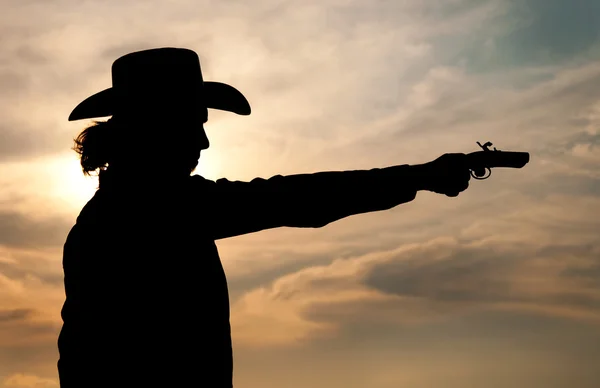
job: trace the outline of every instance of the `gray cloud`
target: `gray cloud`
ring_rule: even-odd
[[[514,8],[509,17],[519,17],[524,15],[530,22],[506,36],[498,42],[499,49],[505,56],[512,57],[517,64],[544,64],[551,63],[555,65],[566,59],[571,59],[597,43],[600,36],[600,4],[593,0],[583,0],[568,3],[560,0],[526,0],[515,3]]]
[[[68,149],[74,145],[73,140],[74,136],[71,136],[63,130],[58,129],[48,123],[43,123],[43,127],[37,128],[31,127],[30,125],[16,122],[14,123],[9,123],[0,124],[0,157],[0,163],[10,161],[17,161],[29,159],[33,159],[61,152]]]
[[[121,44],[108,47],[102,50],[98,54],[98,60],[105,63],[102,64],[107,72],[110,71],[110,65],[112,65],[112,62],[121,56],[132,52],[146,49],[155,47],[155,45],[150,42],[129,42],[127,43]]]
[[[518,213],[509,211],[504,217],[490,218],[480,223],[473,222],[469,228],[457,231],[457,238],[440,238],[419,244],[398,245],[390,251],[375,252],[371,249],[364,255],[344,259],[337,257],[328,264],[307,268],[282,276],[271,283],[250,291],[234,303],[233,310],[237,320],[236,329],[243,343],[252,343],[252,338],[260,333],[266,343],[285,341],[287,331],[294,334],[288,338],[317,338],[335,332],[340,336],[346,326],[356,324],[374,329],[382,325],[430,324],[455,320],[459,317],[494,310],[514,314],[536,314],[583,322],[600,322],[600,278],[595,276],[600,252],[597,236],[587,232],[586,222],[565,208],[564,215],[549,216],[551,209],[527,211],[519,217],[520,229],[509,222]],[[570,229],[575,232],[582,228],[583,232],[579,240],[563,233]],[[272,326],[272,334],[257,326],[262,320]],[[554,241],[548,240],[547,235],[554,236]]]
[[[568,195],[561,207],[578,214],[573,202],[598,195],[599,181],[587,175],[598,169],[597,162],[573,155],[573,148],[585,146],[592,152],[599,138],[584,129],[597,125],[591,117],[583,117],[598,98],[598,72],[566,73],[556,65],[592,61],[598,23],[588,23],[599,13],[585,12],[586,2],[482,1],[297,2],[284,1],[244,2],[109,2],[33,1],[17,3],[1,16],[0,52],[7,116],[20,116],[28,121],[0,128],[0,163],[70,148],[72,134],[59,135],[53,120],[65,120],[71,106],[110,83],[110,64],[121,54],[149,46],[180,45],[197,49],[207,76],[241,85],[256,110],[248,120],[239,122],[237,136],[223,135],[221,144],[236,151],[222,172],[235,172],[246,156],[258,157],[258,175],[277,169],[348,167],[365,168],[413,160],[422,161],[438,152],[476,148],[475,140],[491,140],[501,149],[512,146],[532,152],[532,164],[522,171],[496,174],[456,201],[420,196],[415,203],[385,214],[360,216],[309,234],[278,235],[254,240],[236,253],[237,265],[252,264],[257,269],[231,279],[232,297],[265,285],[266,299],[257,299],[274,318],[293,303],[308,321],[339,323],[344,337],[339,343],[340,354],[356,349],[355,360],[376,359],[387,342],[401,349],[411,335],[418,339],[404,360],[408,375],[415,352],[431,350],[418,370],[423,377],[433,375],[424,365],[446,365],[468,353],[477,362],[475,348],[485,346],[480,356],[490,363],[471,363],[479,388],[493,381],[502,386],[535,386],[517,379],[507,382],[506,374],[527,374],[524,366],[561,352],[559,345],[537,348],[530,333],[542,330],[568,348],[569,355],[585,352],[583,363],[598,359],[594,330],[558,319],[564,311],[546,319],[521,312],[458,317],[452,306],[483,306],[534,301],[537,306],[597,311],[597,251],[574,243],[535,249],[534,239],[575,239],[592,234],[596,224],[584,218],[578,221],[559,215],[560,206],[544,208],[545,201],[557,194]],[[510,246],[516,233],[531,244],[506,250],[489,248],[455,248],[437,262],[432,251],[411,257],[399,255],[368,270],[363,282],[392,299],[384,301],[353,299],[354,287],[364,287],[362,278],[350,270],[343,277],[331,268],[332,277],[301,269],[343,258],[350,260],[453,231],[459,234],[473,223],[484,240],[498,238]],[[36,221],[19,213],[0,213],[0,242],[13,247],[31,246],[58,247],[70,226],[59,220]],[[57,288],[62,281],[60,267],[32,254],[13,254],[16,263],[0,263],[0,273],[17,281],[32,275]],[[0,374],[31,367],[34,348],[0,346]],[[557,370],[577,378],[577,363],[555,358],[539,365],[546,388],[567,381]],[[352,368],[357,386],[382,386],[359,378],[392,375],[398,371],[397,358],[384,370],[373,365]],[[422,87],[432,104],[425,107],[412,107],[412,87]],[[410,329],[405,324],[412,312],[417,317],[440,314],[447,318],[441,323],[425,319]],[[456,351],[429,358],[456,333],[465,344],[452,343]],[[512,353],[493,352],[516,337],[527,346]],[[427,78],[439,65],[450,65],[450,80]],[[520,276],[533,267],[539,272],[527,273],[545,283],[538,290]],[[298,250],[325,242],[338,245],[302,255]],[[494,223],[493,217],[521,211],[525,215]],[[380,347],[365,350],[378,329]],[[4,312],[14,322],[28,309]],[[27,338],[27,331],[10,328],[10,334]],[[486,348],[485,338],[496,336],[501,340]],[[269,311],[270,297],[283,304]],[[298,272],[311,281],[288,279]],[[440,377],[425,387],[445,385]],[[424,386],[407,381],[390,386]],[[232,319],[261,319],[253,316],[234,315]],[[56,355],[45,349],[45,364]],[[507,191],[520,192],[519,196],[496,195]],[[282,384],[305,382],[285,377]],[[278,283],[272,294],[268,294],[270,282]],[[335,370],[349,370],[348,365],[340,363]],[[547,223],[548,229],[527,228]],[[521,368],[510,360],[516,358],[523,361]],[[278,265],[258,265],[278,259]],[[295,332],[283,324],[286,336]],[[542,158],[555,164],[542,166]],[[30,136],[43,128],[44,135]],[[478,341],[467,340],[475,332]],[[540,211],[527,213],[526,206]],[[469,387],[463,380],[455,386]]]
[[[384,292],[403,296],[420,297],[441,301],[490,302],[505,300],[510,292],[510,277],[506,277],[506,270],[512,266],[505,261],[512,261],[513,267],[515,261],[520,259],[515,257],[504,257],[485,249],[475,249],[458,252],[448,252],[449,257],[442,260],[432,260],[425,256],[412,259],[393,262],[374,267],[366,276],[364,281],[366,285]]]
[[[16,71],[21,71],[26,70],[33,71],[40,66],[51,64],[52,56],[43,47],[33,47],[30,43],[24,42],[11,45],[2,44],[5,42],[0,41],[0,43],[5,49],[0,54],[0,65],[6,69]],[[6,35],[12,35],[9,31]]]
[[[61,99],[66,87],[63,83],[67,77],[55,68],[60,62],[56,53],[50,53],[39,46],[37,51],[30,37],[23,43],[14,45],[0,44],[0,111],[4,121],[0,124],[0,163],[27,160],[58,153],[73,147],[72,138],[77,134],[70,131],[67,125],[62,126],[53,118],[53,108]]]
[[[35,219],[34,217],[15,212],[7,211],[0,211],[0,245],[4,245],[8,247],[57,247],[62,246],[70,228],[72,225],[63,218],[41,219]]]
[[[56,377],[56,362],[58,359],[58,355],[56,342],[60,327],[55,324],[37,323],[30,322],[22,321],[16,321],[9,325],[0,322],[0,375],[7,377],[14,373],[18,373],[37,374],[43,376]],[[7,388],[12,386],[3,386]]]
[[[77,54],[78,62],[62,51],[51,56],[45,52],[36,53],[31,46],[40,37],[35,34],[20,46],[12,50],[14,57],[22,58],[32,66],[44,66],[43,89],[54,88],[61,98],[79,93],[81,99],[98,90],[86,87],[94,77],[110,80],[110,63],[125,52],[166,43],[186,44],[199,50],[207,74],[222,72],[227,57],[243,64],[248,62],[260,65],[253,68],[250,76],[241,65],[236,74],[229,75],[232,81],[247,85],[262,99],[271,95],[274,101],[285,101],[288,94],[300,110],[305,105],[306,118],[271,118],[271,124],[262,128],[263,136],[256,136],[254,141],[265,143],[263,137],[280,139],[272,142],[273,155],[299,137],[335,142],[338,134],[366,125],[372,120],[398,110],[411,85],[407,80],[418,78],[434,65],[440,65],[439,55],[445,49],[458,50],[457,45],[466,35],[483,36],[478,31],[488,29],[492,35],[514,27],[502,1],[462,1],[426,3],[419,2],[383,3],[376,7],[348,1],[335,1],[317,6],[312,3],[293,5],[289,2],[265,2],[253,7],[238,3],[209,8],[213,14],[245,15],[247,21],[206,21],[204,30],[196,25],[199,17],[198,5],[182,4],[177,7],[159,7],[165,17],[178,23],[166,25],[159,39],[152,18],[137,23],[144,33],[134,34],[125,39],[114,30],[107,31],[105,39],[97,44],[97,50],[82,50]],[[415,127],[436,130],[445,125],[459,126],[469,119],[483,122],[489,116],[473,108],[466,107],[457,112],[463,118],[445,120],[422,115],[411,119]],[[50,12],[53,16],[45,24],[51,33],[75,40],[74,32],[80,30],[87,34],[86,26],[70,19],[69,34],[59,35],[53,26],[69,15]],[[114,24],[121,26],[130,22],[129,17],[116,11],[129,8],[142,13],[148,9],[124,2],[112,9]],[[433,43],[434,57],[407,58],[405,47],[423,45]],[[313,98],[300,98],[294,91],[313,91],[314,98],[326,93],[339,100],[325,109]],[[225,45],[241,43],[235,36],[242,34],[249,58],[227,54]],[[87,4],[73,8],[75,13],[89,14],[103,11],[105,5]],[[251,102],[256,105],[255,113],[259,116],[272,107],[271,101],[254,98]],[[338,78],[338,89],[322,88],[333,74],[346,75],[345,79]],[[215,31],[226,27],[237,34],[227,39]],[[452,36],[453,41],[437,44],[434,36]],[[474,23],[476,30],[455,27],[466,21]],[[54,2],[40,8],[56,12],[59,2]],[[455,89],[448,94],[449,101],[460,101]],[[66,137],[64,145],[52,147],[50,152],[68,146]],[[13,143],[23,142],[22,137],[12,135]],[[60,68],[75,65],[67,74]],[[18,154],[19,147],[11,147],[13,154]],[[80,100],[71,98],[73,105]],[[95,19],[92,24],[102,26]],[[260,22],[260,29],[252,24]],[[46,143],[46,138],[35,144]]]
[[[0,323],[10,322],[23,320],[29,316],[30,316],[33,310],[29,309],[13,309],[11,310],[0,310]]]
[[[16,309],[12,310],[0,310],[0,358],[3,358],[3,352],[8,349],[25,345],[22,350],[25,351],[26,346],[33,344],[39,345],[41,343],[55,341],[60,327],[56,322],[44,322],[36,321],[32,319],[36,314],[36,311],[32,309]]]
[[[598,271],[593,271],[598,265],[596,258],[600,250],[599,245],[549,245],[535,251],[510,249],[499,251],[489,248],[475,248],[457,247],[433,259],[426,256],[405,258],[374,266],[365,276],[364,283],[368,286],[387,293],[401,296],[423,298],[434,301],[491,304],[500,302],[513,303],[535,303],[585,308],[600,312],[600,279]],[[545,269],[560,265],[571,266],[562,275],[573,276],[581,271],[570,262],[569,257],[576,257],[592,266],[592,271],[588,272],[589,267],[585,265],[587,279],[592,279],[594,284],[589,288],[586,282],[573,282],[567,283],[573,288],[569,290],[560,287],[555,290],[541,289],[536,291],[536,284],[520,277],[523,271],[531,271],[530,263],[535,263],[534,268],[540,268],[540,278],[546,277],[548,281],[556,275],[544,274]]]
[[[0,43],[0,82],[0,97],[5,106],[2,110],[2,115],[8,118],[15,117],[12,113],[9,107],[15,106],[28,100],[31,96],[32,92],[36,92],[36,88],[39,88],[39,79],[41,74],[47,74],[48,67],[52,65],[52,58],[44,49],[38,48],[38,51],[30,44],[26,43],[10,45]]]
[[[17,95],[21,92],[25,91],[29,88],[30,84],[30,78],[26,75],[20,72],[13,70],[5,70],[0,73],[0,87],[3,94]]]
[[[562,63],[591,61],[599,59],[598,40],[600,33],[600,8],[595,0],[583,0],[571,3],[558,0],[527,0],[518,2],[506,0],[495,3],[504,11],[472,33],[464,35],[459,42],[452,41],[453,48],[449,51],[445,46],[450,42],[449,37],[442,37],[434,39],[435,44],[440,47],[439,58],[441,63],[448,65],[465,64],[469,72],[479,73],[531,66],[555,66]]]
[[[255,254],[251,255],[253,261],[267,260],[277,260],[274,266],[267,269],[257,270],[241,276],[228,276],[230,300],[233,302],[246,292],[271,282],[281,277],[298,271],[308,266],[315,265],[325,262],[330,258],[332,253],[327,255],[299,254],[292,250],[281,252],[277,254],[267,248],[262,250],[263,255]]]
[[[62,253],[60,249],[56,248],[49,253],[41,251],[35,250],[30,251],[13,249],[10,253],[11,261],[0,261],[0,273],[13,281],[23,282],[28,280],[34,278],[48,285],[63,288],[64,276],[62,272],[62,265],[60,264],[62,259]]]

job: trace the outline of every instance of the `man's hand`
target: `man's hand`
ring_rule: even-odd
[[[414,166],[416,174],[417,186],[419,190],[425,190],[430,191],[450,197],[455,197],[468,188],[471,175],[467,163],[467,155],[460,153],[449,153],[441,156],[433,161],[427,163]]]

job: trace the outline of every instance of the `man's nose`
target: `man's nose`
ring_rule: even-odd
[[[199,145],[201,150],[208,149],[210,145],[210,143],[205,130],[203,126],[202,126],[200,130],[199,138],[198,139]]]

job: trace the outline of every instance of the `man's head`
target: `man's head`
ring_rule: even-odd
[[[201,150],[210,147],[203,126],[208,120],[208,108],[224,110],[243,115],[250,115],[250,107],[245,97],[233,87],[222,83],[204,82],[197,53],[187,49],[163,48],[137,52],[125,55],[114,62],[112,68],[113,87],[91,96],[78,105],[70,115],[69,120],[74,120],[112,115],[110,121],[87,127],[76,140],[76,151],[82,155],[82,166],[85,173],[104,168],[108,165],[119,165],[135,171],[144,168],[174,171],[187,170],[188,174],[196,167]]]

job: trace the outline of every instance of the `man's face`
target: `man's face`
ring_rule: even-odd
[[[154,115],[146,115],[142,120],[134,124],[141,128],[145,128],[146,134],[138,133],[138,136],[151,135],[145,139],[150,142],[143,146],[146,151],[152,149],[158,155],[157,164],[168,170],[184,170],[191,173],[197,166],[201,150],[209,148],[209,142],[204,129],[204,125],[207,121],[206,109],[200,109],[179,105],[173,109],[163,109]]]
[[[167,116],[169,121],[174,122],[176,125],[175,131],[180,132],[184,138],[188,138],[197,147],[201,149],[207,149],[209,145],[208,139],[204,130],[204,125],[208,119],[208,112],[206,108],[200,108],[195,104],[199,103],[193,99],[189,99],[179,103],[170,109]]]
[[[175,124],[173,130],[182,136],[182,140],[187,139],[191,146],[198,150],[198,155],[201,150],[209,148],[209,142],[204,127],[207,121],[207,114],[206,109],[194,109],[190,108],[188,111],[177,114],[171,116]]]
[[[189,141],[190,146],[186,153],[186,166],[188,167],[190,174],[194,171],[198,164],[200,156],[202,150],[209,148],[209,141],[207,137],[205,132],[203,123],[199,124],[200,125],[194,124],[195,125],[190,124],[189,131]],[[189,159],[187,159],[187,155],[189,155]],[[187,138],[188,136],[184,136]]]
[[[209,148],[210,144],[203,125],[207,122],[207,117],[206,110],[191,109],[186,112],[188,113],[172,116],[176,118],[171,121],[172,134],[175,135],[171,138],[177,143],[172,145],[174,149],[179,148],[180,153],[175,159],[179,160],[191,171],[196,168],[202,150]]]

